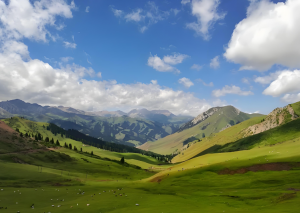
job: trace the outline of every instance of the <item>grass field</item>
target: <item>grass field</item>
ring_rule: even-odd
[[[249,213],[255,212],[268,213],[288,212],[295,213],[299,211],[300,205],[300,199],[298,195],[300,188],[299,178],[300,174],[300,136],[274,145],[234,152],[208,154],[193,158],[182,163],[161,166],[162,171],[158,173],[123,165],[117,161],[99,158],[97,151],[101,157],[105,155],[119,159],[118,153],[113,153],[101,150],[94,150],[94,156],[63,148],[52,151],[43,150],[30,153],[8,153],[0,154],[0,212],[49,212],[62,213],[69,212],[76,213],[87,212],[118,213],[143,212],[147,213],[158,212],[168,213],[181,212],[207,212],[217,213],[227,212],[240,213],[244,212]],[[278,171],[266,171],[273,168],[260,171],[230,175],[221,171],[237,171],[247,167],[279,164]],[[223,132],[223,136],[215,136],[215,142],[221,142],[222,137],[226,141],[234,140],[234,134],[246,125],[242,123]],[[157,166],[155,159],[146,160],[145,156],[127,153],[125,158],[145,163],[149,166]],[[91,147],[83,147],[87,149],[94,149]],[[286,166],[280,168],[281,163]],[[14,163],[17,158],[19,163]],[[26,124],[22,130],[26,130]]]

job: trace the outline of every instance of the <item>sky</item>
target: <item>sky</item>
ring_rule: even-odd
[[[256,112],[267,114],[274,109],[300,100],[300,12],[300,0],[230,0],[155,0],[151,1],[135,0],[128,1],[120,0],[35,0],[0,0],[0,101],[19,99],[32,103],[56,106],[61,105],[87,111],[116,110],[128,111],[136,108],[159,109],[168,110],[175,114],[183,114],[195,116],[208,109],[217,106],[232,105],[245,112],[252,113]]]

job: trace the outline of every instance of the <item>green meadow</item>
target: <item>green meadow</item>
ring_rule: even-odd
[[[179,163],[161,165],[156,159],[138,154],[126,153],[116,153],[86,146],[79,142],[56,136],[42,127],[47,123],[37,123],[21,120],[13,124],[5,121],[14,128],[18,127],[22,132],[36,131],[59,140],[62,143],[67,142],[84,149],[83,153],[61,147],[49,150],[37,150],[33,149],[29,152],[11,152],[0,154],[0,212],[54,212],[61,213],[70,212],[74,213],[89,212],[125,212],[161,212],[165,213],[182,212],[250,212],[274,213],[281,212],[299,212],[300,204],[300,199],[298,195],[300,188],[300,155],[299,151],[300,139],[297,135],[291,139],[280,143],[267,145],[246,150],[220,153],[210,153],[198,156],[191,154],[192,158]],[[230,135],[229,129],[222,132],[224,139],[228,142],[234,141],[234,134]],[[243,127],[236,125],[233,131],[238,132]],[[126,164],[122,164],[119,159],[124,156]],[[242,123],[238,125],[248,126],[249,123]],[[254,166],[258,166],[257,171],[252,171]],[[237,172],[246,168],[250,171]],[[244,122],[258,122],[250,119]],[[149,166],[157,169],[148,170]],[[90,155],[90,151],[94,151],[94,155]]]

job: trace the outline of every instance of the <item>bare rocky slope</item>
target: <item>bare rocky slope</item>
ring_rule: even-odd
[[[281,108],[277,108],[275,109],[269,114],[267,116],[261,123],[251,126],[244,130],[244,136],[246,137],[252,135],[258,134],[260,133],[276,127],[298,118],[298,115],[296,115],[294,110],[290,104],[286,106]]]

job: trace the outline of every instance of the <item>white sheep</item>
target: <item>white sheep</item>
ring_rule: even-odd
[[[90,204],[87,204],[88,207]]]

